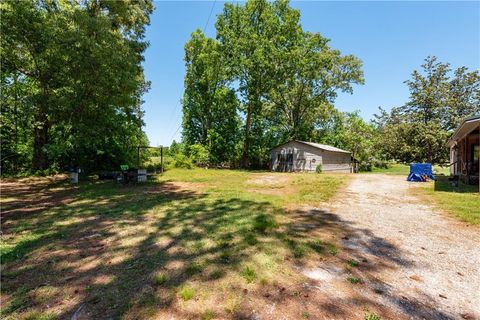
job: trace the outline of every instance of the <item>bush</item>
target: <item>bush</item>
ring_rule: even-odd
[[[209,154],[207,149],[202,145],[198,144],[196,144],[188,146],[188,153],[189,157],[194,164],[200,166],[204,166],[208,164],[209,160]]]
[[[359,171],[372,171],[373,167],[372,163],[370,162],[361,162],[358,167],[359,169]]]
[[[194,164],[191,158],[187,157],[186,155],[182,153],[178,153],[173,156],[173,166],[176,168],[181,168],[192,169],[194,166]]]
[[[323,168],[322,164],[318,164],[316,168],[316,173],[321,173],[323,172]]]

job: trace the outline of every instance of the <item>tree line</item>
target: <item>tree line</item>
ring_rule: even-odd
[[[470,71],[464,66],[456,69],[432,56],[405,82],[411,95],[404,105],[394,107],[388,112],[382,107],[371,121],[365,121],[358,112],[341,112],[334,106],[338,92],[352,93],[354,85],[364,84],[361,59],[344,54],[329,45],[329,40],[318,33],[304,31],[300,23],[300,12],[290,7],[288,1],[251,0],[241,4],[225,4],[215,23],[216,35],[211,39],[199,30],[194,31],[185,46],[186,71],[182,101],[183,116],[182,144],[175,143],[168,152],[178,166],[209,165],[230,165],[249,168],[266,167],[270,148],[293,139],[324,143],[351,151],[364,169],[384,165],[386,161],[446,163],[448,154],[445,144],[453,129],[467,116],[480,113],[480,78],[478,70]],[[53,172],[71,167],[80,167],[87,170],[118,169],[120,164],[136,165],[136,146],[149,144],[143,127],[142,95],[149,89],[149,82],[145,79],[142,64],[146,47],[145,32],[153,6],[151,0],[126,1],[96,0],[82,2],[51,0],[27,0],[18,2],[6,1],[0,3],[1,102],[0,106],[1,174]]]
[[[1,114],[1,164],[2,174],[28,172],[64,170],[68,167],[82,167],[86,169],[112,168],[124,163],[133,163],[135,159],[135,146],[148,144],[143,128],[142,96],[150,85],[145,79],[142,66],[143,54],[146,48],[145,33],[153,7],[151,0],[128,1],[96,0],[82,2],[51,0],[26,0],[22,1],[4,1],[0,3],[1,17],[1,85],[2,89]]]
[[[200,30],[194,31],[185,46],[185,89],[182,101],[183,113],[183,153],[188,155],[193,148],[197,154],[200,147],[211,164],[228,163],[243,167],[264,167],[268,159],[268,152],[272,147],[293,139],[325,143],[352,151],[353,156],[366,168],[389,161],[446,163],[447,159],[446,141],[453,128],[466,116],[480,112],[478,71],[471,72],[465,67],[458,68],[451,76],[450,64],[438,62],[436,57],[427,57],[421,71],[413,71],[411,79],[405,82],[410,91],[409,102],[388,112],[381,108],[372,121],[365,122],[357,112],[347,113],[338,111],[334,105],[338,92],[352,93],[352,85],[364,83],[361,59],[351,55],[342,55],[340,51],[330,46],[329,41],[320,34],[304,31],[300,23],[300,12],[290,7],[288,1],[253,0],[242,4],[225,4],[223,11],[216,19],[216,38],[209,38]]]

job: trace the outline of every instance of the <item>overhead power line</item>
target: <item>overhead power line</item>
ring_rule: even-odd
[[[211,7],[208,17],[203,29],[203,33],[205,33],[206,29],[207,28],[216,3],[216,0],[214,0]],[[173,138],[177,133],[179,131],[182,124],[181,122],[173,134],[170,140],[173,141]],[[178,108],[180,100],[178,100],[173,112],[172,111],[171,121],[172,119],[176,109]]]

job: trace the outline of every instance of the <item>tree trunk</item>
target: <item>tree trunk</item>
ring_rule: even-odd
[[[245,127],[244,140],[243,152],[241,162],[241,167],[244,168],[248,168],[249,166],[249,140],[251,122],[251,118],[252,108],[250,104],[247,108],[246,123]]]
[[[40,106],[38,111],[35,115],[34,124],[34,149],[32,162],[32,166],[33,170],[43,170],[48,168],[48,159],[47,154],[45,149],[47,145],[48,141],[48,133],[49,125],[47,115],[43,106]]]

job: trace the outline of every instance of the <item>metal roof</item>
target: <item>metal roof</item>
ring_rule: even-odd
[[[322,144],[310,142],[303,141],[297,140],[293,140],[286,143],[279,145],[272,149],[274,149],[292,142],[296,142],[308,145],[318,149],[321,149],[327,151],[337,152],[346,153],[350,154],[352,152],[344,150],[337,148],[333,146]]]
[[[449,147],[453,146],[454,145],[456,141],[461,139],[476,128],[480,122],[480,115],[475,115],[464,120],[461,124],[454,132],[452,136],[447,143]]]

